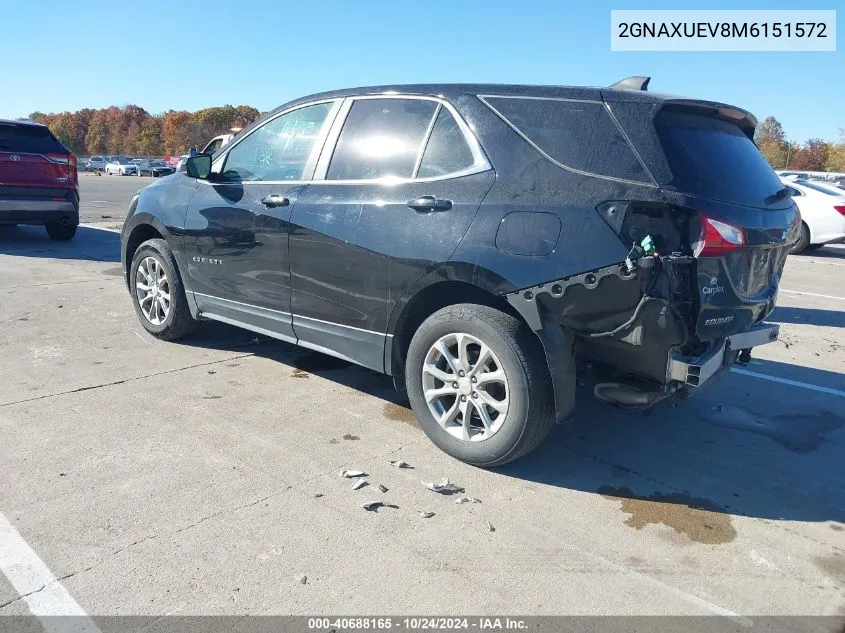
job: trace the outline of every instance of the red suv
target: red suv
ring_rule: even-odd
[[[13,121],[0,119],[0,225],[34,224],[44,225],[50,238],[54,240],[71,240],[75,234],[79,219],[79,195],[77,159],[50,131],[46,126],[30,121]]]

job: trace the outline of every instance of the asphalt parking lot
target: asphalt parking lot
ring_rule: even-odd
[[[112,228],[120,228],[128,210],[129,202],[135,192],[156,180],[149,176],[113,176],[98,175],[92,172],[81,172],[79,176],[80,180],[80,222],[85,223],[92,223]]]
[[[845,615],[845,247],[831,247],[789,259],[773,321],[781,323],[782,341],[759,349],[752,364],[680,404],[641,414],[624,413],[580,394],[577,414],[569,424],[557,426],[543,447],[527,458],[494,471],[477,470],[446,457],[428,441],[387,377],[226,326],[208,324],[186,342],[165,344],[147,335],[137,321],[120,275],[118,233],[84,226],[71,243],[50,243],[42,229],[27,226],[0,232],[0,530],[5,520],[58,581],[42,586],[0,558],[0,615],[28,613],[33,604],[74,604],[90,615],[391,613],[396,614],[716,614],[746,625],[760,614]],[[132,193],[150,178],[97,177],[82,175],[83,221],[118,227]],[[420,485],[446,476],[481,503],[459,504]],[[367,471],[368,485],[356,491],[338,473],[347,467]],[[365,512],[360,505],[372,499],[389,504],[377,512]],[[396,469],[387,462],[398,458],[414,468]]]

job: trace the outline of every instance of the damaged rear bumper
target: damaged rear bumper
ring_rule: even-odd
[[[676,350],[671,353],[667,371],[667,382],[676,381],[690,387],[700,387],[732,365],[735,358],[733,352],[744,350],[774,342],[778,339],[780,325],[768,323],[762,323],[752,328],[728,337],[719,345],[713,349],[695,358],[684,357]]]
[[[693,302],[688,299],[694,285],[685,280],[690,278],[692,258],[664,258],[668,262],[662,267],[671,284],[652,294],[643,293],[649,277],[631,273],[622,265],[615,265],[509,293],[505,298],[522,316],[543,344],[554,388],[558,421],[567,416],[574,396],[575,372],[573,356],[590,368],[599,370],[596,375],[610,376],[614,384],[628,383],[651,405],[674,394],[700,387],[729,369],[741,351],[777,341],[779,325],[761,322],[738,333],[702,341],[695,336],[692,324],[696,315]],[[620,326],[620,320],[627,315],[631,316]]]

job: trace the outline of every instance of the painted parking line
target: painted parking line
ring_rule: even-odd
[[[840,397],[845,397],[845,391],[835,389],[798,381],[769,375],[734,367],[731,372],[741,375],[753,377],[777,383],[793,386]]]
[[[96,225],[84,223],[80,223],[79,226],[92,229],[115,233],[122,233],[121,229],[114,229]]]
[[[782,288],[778,290],[781,292],[791,294],[811,296],[845,301],[845,297],[835,296],[823,294],[812,293],[808,292],[785,289]]]
[[[0,570],[27,604],[31,613],[39,619],[45,631],[52,633],[100,633],[98,628],[41,559],[4,515],[0,512]]]

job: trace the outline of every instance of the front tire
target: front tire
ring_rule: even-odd
[[[193,331],[197,325],[190,312],[174,255],[166,241],[162,239],[151,239],[142,243],[134,254],[129,272],[129,285],[135,311],[144,328],[153,335],[163,340],[173,341],[184,337]]]
[[[497,309],[477,304],[458,304],[443,308],[426,319],[415,333],[408,351],[406,363],[406,388],[412,408],[428,437],[446,453],[464,462],[481,467],[495,467],[522,457],[537,447],[551,430],[555,419],[551,381],[540,342],[522,321]]]
[[[806,250],[810,245],[810,235],[809,228],[803,221],[801,231],[799,238],[788,251],[790,255],[794,255],[799,254]]]
[[[77,225],[73,224],[65,224],[65,225],[55,222],[49,222],[44,225],[50,239],[54,241],[69,241],[74,237],[77,230]]]

